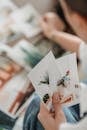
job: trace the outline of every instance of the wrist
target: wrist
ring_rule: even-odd
[[[56,34],[59,32],[57,30],[53,30],[50,35],[50,40],[55,41],[56,37]]]

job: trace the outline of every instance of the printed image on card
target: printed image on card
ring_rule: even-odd
[[[77,69],[76,56],[75,52],[74,54],[67,55],[57,60],[57,65],[59,72],[61,76],[60,80],[58,77],[58,81],[56,78],[56,82],[55,82],[57,86],[57,89],[60,95],[60,99],[62,104],[70,106],[74,105],[78,103],[79,103],[80,93],[80,89],[78,76]]]
[[[2,88],[5,83],[9,81],[7,80],[9,80],[16,74],[22,70],[23,68],[11,59],[6,55],[6,52],[2,52],[2,54],[0,54],[0,88]]]
[[[48,71],[50,65],[51,66],[56,68],[56,61],[52,53],[53,52],[49,52],[47,56],[44,57],[46,58],[43,58],[41,62],[36,66],[35,67],[29,74],[29,79],[30,79],[32,83],[35,88],[36,91],[40,96],[45,103],[46,103],[47,99],[49,99],[49,98],[53,93],[53,89],[56,90],[54,89],[56,88],[51,88],[50,82],[49,69]]]

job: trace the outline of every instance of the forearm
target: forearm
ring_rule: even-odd
[[[57,43],[63,48],[68,51],[75,52],[78,54],[79,47],[82,42],[83,41],[79,38],[75,36],[64,32],[54,31],[52,34],[51,39]]]

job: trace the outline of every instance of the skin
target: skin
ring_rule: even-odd
[[[58,102],[60,102],[59,95],[58,93],[54,93],[52,99],[52,103],[54,108],[54,112],[52,113],[51,111],[49,112],[45,104],[43,103],[41,103],[40,107],[40,111],[38,115],[38,118],[41,123],[45,129],[46,130],[58,130],[61,124],[67,121],[66,120],[66,119],[64,114],[62,110],[61,104]]]
[[[66,19],[69,24],[77,35],[86,42],[87,42],[87,18],[83,16],[82,16],[76,12],[71,10],[65,1],[66,0],[59,0],[60,3],[64,13]]]
[[[58,44],[63,48],[67,50],[72,52],[76,52],[78,56],[78,52],[80,44],[83,42],[81,39],[76,36],[63,32],[59,30],[57,30],[59,29],[55,27],[58,26],[55,24],[59,24],[57,22],[57,15],[56,15],[53,13],[49,13],[45,15],[41,18],[40,23],[41,26],[44,34],[47,38],[52,40],[56,42]],[[55,18],[56,16],[56,20],[55,22]]]

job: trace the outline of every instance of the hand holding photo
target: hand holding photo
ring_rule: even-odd
[[[78,103],[79,103],[79,97],[80,91],[78,75],[77,70],[76,56],[75,54],[71,54],[58,59],[57,63],[57,65],[55,61],[56,61],[52,53],[50,52],[33,70],[29,73],[29,77],[32,83],[35,88],[36,91],[40,96],[45,103],[47,102],[50,97],[52,97],[52,96],[54,92],[58,92],[59,94],[60,99],[60,103],[65,106],[65,105],[70,106],[74,105]]]

